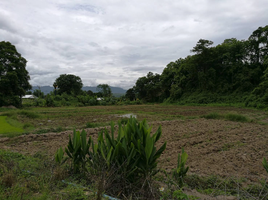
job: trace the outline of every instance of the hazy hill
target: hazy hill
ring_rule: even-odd
[[[111,90],[114,95],[119,94],[124,95],[126,92],[127,91],[119,87],[114,87],[110,86]],[[54,88],[50,86],[41,86],[40,89],[45,95],[49,93],[54,90]],[[98,92],[97,89],[97,87],[86,86],[81,89],[85,91],[86,91],[90,90],[95,93]],[[40,88],[38,87],[40,86],[33,86],[31,91],[33,91]]]

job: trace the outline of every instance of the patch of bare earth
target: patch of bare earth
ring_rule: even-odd
[[[182,146],[188,154],[188,166],[191,168],[189,172],[201,175],[209,175],[213,174],[222,176],[251,177],[259,176],[260,178],[267,176],[261,162],[264,157],[268,158],[267,152],[268,150],[268,135],[267,126],[254,123],[242,123],[219,120],[196,119],[194,120],[186,120],[164,121],[152,122],[153,132],[161,125],[162,127],[162,136],[158,144],[159,147],[164,141],[167,141],[167,147],[164,153],[159,160],[159,166],[168,171],[176,167],[177,160],[177,156],[181,151]],[[0,138],[0,149],[8,149],[22,153],[32,155],[40,151],[45,152],[52,158],[58,148],[67,146],[68,140],[68,136],[73,131],[67,131],[60,133],[51,133],[36,135],[25,135],[10,139],[4,138]],[[86,130],[89,135],[96,139],[100,128],[91,128]]]

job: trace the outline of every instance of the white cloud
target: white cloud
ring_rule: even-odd
[[[0,0],[0,36],[1,40],[9,41],[16,46],[19,52],[28,60],[27,69],[30,73],[32,85],[51,85],[60,74],[70,73],[80,76],[84,84],[90,86],[105,83],[127,89],[133,86],[138,78],[145,75],[150,71],[160,74],[168,63],[182,57],[187,56],[200,38],[211,40],[217,45],[228,38],[247,39],[251,33],[259,27],[267,25],[268,13],[268,5],[266,0],[238,0],[234,1],[228,0],[215,1],[211,0],[174,1],[170,0],[155,1],[151,0],[139,0],[133,1],[117,0],[109,1],[105,0],[92,1],[80,0],[76,1],[66,0],[53,1],[49,0],[26,0],[22,2],[15,0],[4,1]]]

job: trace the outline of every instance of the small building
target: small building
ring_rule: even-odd
[[[36,96],[32,95],[26,95],[21,97],[23,98],[21,99],[33,99],[38,98]]]

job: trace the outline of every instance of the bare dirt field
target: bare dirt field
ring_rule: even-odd
[[[133,113],[137,116],[139,120],[146,118],[149,124],[153,126],[153,133],[161,124],[162,130],[162,137],[158,143],[159,147],[165,140],[167,143],[167,147],[164,153],[160,158],[159,162],[159,166],[168,171],[176,167],[177,157],[183,146],[188,155],[187,163],[190,168],[188,173],[208,176],[209,175],[219,175],[223,177],[231,176],[245,178],[252,181],[257,181],[268,176],[262,165],[262,158],[268,158],[268,129],[265,123],[268,117],[266,113],[262,111],[252,110],[239,108],[215,107],[187,107],[150,105],[152,106],[127,106],[123,108],[110,106],[97,109],[105,109],[107,114],[93,116],[91,119],[87,118],[83,123],[96,119],[100,121],[115,120],[119,118],[107,111],[122,110]],[[7,149],[25,154],[35,155],[39,152],[45,152],[53,159],[55,152],[60,146],[67,147],[68,137],[73,131],[65,131],[60,133],[31,134],[10,138],[0,138],[0,149]],[[254,121],[244,123],[224,120],[208,119],[200,118],[200,116],[211,112],[217,112],[221,113],[233,112],[241,114],[248,117]],[[88,128],[86,133],[96,139],[97,135],[101,128]]]

